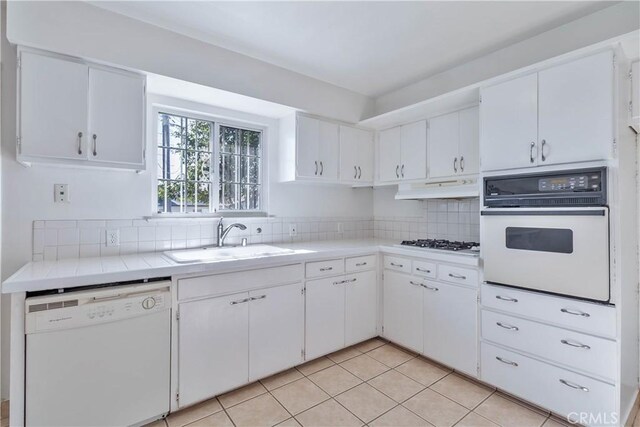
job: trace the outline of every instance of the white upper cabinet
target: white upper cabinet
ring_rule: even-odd
[[[48,159],[86,159],[88,143],[87,130],[88,66],[82,63],[70,61],[26,51],[22,51],[20,55],[19,84],[19,134],[18,157]]]
[[[485,171],[528,167],[541,165],[602,160],[610,157],[614,131],[613,109],[614,99],[613,51],[605,51],[482,89],[481,116],[481,169]]]
[[[17,160],[25,162],[43,162],[123,168],[141,170],[145,168],[144,150],[145,144],[145,77],[137,74],[102,66],[97,66],[57,55],[20,49],[18,103],[19,119]]]
[[[537,109],[537,74],[532,74],[482,89],[481,116],[481,167],[483,171],[508,169],[534,166],[537,162],[537,155],[536,146],[538,138]]]
[[[136,166],[144,163],[144,146],[140,144],[144,139],[144,124],[145,97],[144,88],[145,80],[143,76],[129,73],[99,68],[89,68],[89,134],[87,138],[89,159],[95,161],[119,164],[129,164]]]
[[[539,164],[554,164],[605,159],[609,157],[614,133],[613,106],[614,101],[613,90],[614,85],[613,51],[606,51],[588,57],[540,71],[538,77]]]
[[[426,177],[427,153],[427,128],[426,121],[424,120],[381,131],[379,135],[379,182],[385,182],[422,179]]]
[[[371,184],[373,181],[373,132],[346,126],[340,126],[340,181],[345,183],[360,184]]]
[[[632,107],[630,110],[630,125],[634,127],[636,131],[640,131],[640,61],[637,61],[632,64],[631,69],[631,91],[630,102],[632,103]]]
[[[463,175],[477,174],[479,169],[478,126],[478,107],[458,111],[430,119],[429,132],[429,149],[428,160],[429,164],[428,173],[429,178],[448,178]]]

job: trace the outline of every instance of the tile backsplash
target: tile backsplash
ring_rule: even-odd
[[[198,247],[215,244],[218,219],[181,218],[183,219],[153,219],[101,220],[51,220],[33,221],[33,261],[73,258],[118,255]],[[262,217],[258,218],[230,218],[225,221],[225,226],[235,221],[247,225],[247,230],[233,229],[224,242],[231,244],[239,244],[243,238],[247,238],[248,243],[287,243],[309,241],[372,238],[374,222],[372,217],[325,217],[321,218],[303,217]],[[106,246],[106,230],[119,230],[120,246]],[[291,226],[296,226],[296,235],[291,237],[289,231]]]

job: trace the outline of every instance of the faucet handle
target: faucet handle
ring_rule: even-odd
[[[223,221],[224,217],[221,216],[219,219],[218,225],[221,225]]]

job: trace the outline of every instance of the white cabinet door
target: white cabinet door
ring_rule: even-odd
[[[340,126],[340,182],[356,182],[358,177],[358,168],[359,158],[358,154],[359,146],[358,133],[361,130],[346,126]]]
[[[89,130],[87,151],[89,159],[102,162],[143,166],[144,162],[143,156],[145,143],[144,137],[145,115],[145,81],[143,76],[91,67],[89,71]]]
[[[249,306],[249,380],[253,381],[294,366],[302,362],[302,355],[304,331],[304,297],[302,293],[302,283],[293,284],[249,292],[250,301]]]
[[[376,271],[367,271],[346,276],[345,317],[345,345],[348,346],[376,336],[377,304],[377,294]]]
[[[538,118],[537,75],[535,73],[482,89],[481,116],[481,170],[487,171],[534,166],[537,164],[537,154],[536,143],[538,139]]]
[[[373,182],[373,177],[374,173],[373,168],[374,162],[373,147],[374,149],[373,140],[373,133],[369,131],[357,129],[357,160],[358,174],[357,183],[369,183]]]
[[[311,178],[319,178],[319,154],[320,122],[316,119],[303,116],[298,116],[296,126],[296,164],[297,176]]]
[[[477,174],[479,171],[479,107],[473,107],[459,111],[459,174],[464,175]]]
[[[423,352],[423,288],[419,285],[420,281],[408,275],[385,270],[384,275],[383,294],[383,314],[384,334],[385,338],[418,352]],[[419,284],[414,285],[412,281]]]
[[[458,112],[452,113],[432,118],[429,124],[429,154],[428,158],[429,168],[429,177],[433,178],[450,177],[460,172],[461,165],[461,161],[459,157],[459,116]]]
[[[345,291],[343,282],[344,276],[308,281],[306,287],[306,361],[329,353],[344,347],[345,339]]]
[[[539,164],[552,164],[609,159],[614,133],[613,104],[613,84],[614,80],[613,51],[607,51],[544,70],[539,73]]]
[[[396,181],[400,179],[401,147],[401,127],[396,127],[386,130],[380,131],[379,136],[378,158],[379,168],[379,182],[385,182]]]
[[[477,290],[454,285],[426,281],[424,293],[424,352],[426,356],[473,376],[477,376]]]
[[[56,159],[86,159],[88,146],[87,121],[88,69],[87,65],[35,53],[23,51],[20,55],[20,75],[19,100],[20,104],[19,123],[20,150],[17,156],[26,156]]]
[[[233,295],[184,303],[179,305],[180,318],[178,322],[178,371],[180,399],[178,404],[183,407],[219,394],[248,382],[249,326],[249,298],[247,293]]]
[[[426,178],[427,158],[427,126],[425,120],[401,126],[401,163],[400,172],[401,178],[405,180]]]
[[[319,144],[318,148],[319,156],[319,174],[321,179],[332,181],[338,181],[339,153],[339,129],[338,125],[330,122],[320,121],[319,126]]]
[[[637,61],[632,64],[631,71],[632,80],[631,89],[631,97],[632,107],[630,120],[630,124],[636,128],[636,131],[640,131],[640,61]]]

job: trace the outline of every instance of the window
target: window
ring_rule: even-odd
[[[161,112],[158,115],[158,142],[157,201],[158,213],[208,213],[218,211],[256,211],[262,208],[262,131],[195,118]]]

